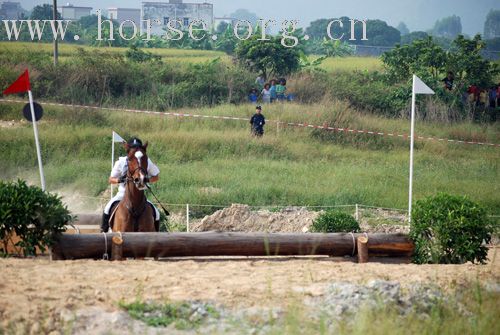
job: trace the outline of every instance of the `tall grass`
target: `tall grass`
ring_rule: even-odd
[[[407,315],[400,315],[394,306],[383,306],[373,309],[362,308],[354,315],[344,317],[340,322],[322,317],[318,311],[315,319],[311,319],[307,312],[312,313],[306,307],[296,303],[291,305],[286,311],[283,320],[275,323],[267,334],[316,334],[383,335],[387,334],[402,335],[412,334],[425,335],[438,334],[442,335],[469,334],[493,335],[500,333],[500,327],[497,321],[500,308],[499,302],[500,294],[493,292],[487,292],[480,288],[471,288],[467,290],[457,290],[454,297],[450,297],[447,301],[439,301],[433,306],[428,314],[424,315],[415,311],[411,312]]]
[[[106,191],[110,162],[111,131],[115,130],[123,136],[137,135],[150,142],[149,155],[159,166],[162,172],[160,181],[155,187],[161,200],[168,203],[224,204],[243,203],[254,205],[331,205],[360,203],[385,207],[405,208],[407,204],[408,168],[408,142],[400,139],[334,134],[323,137],[306,128],[277,128],[276,124],[268,122],[264,139],[255,139],[250,136],[247,122],[162,117],[148,115],[46,107],[46,114],[39,127],[49,190],[73,188],[83,195],[100,196]],[[490,212],[500,212],[500,194],[498,185],[500,154],[497,148],[417,141],[415,161],[415,200],[441,191],[468,195],[489,208]],[[263,107],[267,120],[298,121],[314,124],[333,119],[337,113],[345,113],[341,123],[342,127],[369,129],[387,132],[408,132],[408,121],[361,115],[340,101],[325,105],[280,104]],[[32,130],[28,124],[20,124],[13,127],[3,128],[0,133],[0,149],[3,155],[0,164],[4,179],[31,177],[36,182],[36,161]],[[446,137],[464,136],[499,142],[498,124],[486,126],[464,123],[445,127],[431,123],[418,123],[417,133]],[[180,111],[213,115],[232,115],[250,118],[254,106],[246,105],[237,106],[223,105],[213,108]],[[20,120],[19,105],[0,104],[0,120]],[[217,192],[205,192],[209,188]]]

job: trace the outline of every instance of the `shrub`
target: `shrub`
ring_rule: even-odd
[[[460,264],[468,261],[484,263],[487,258],[487,248],[482,242],[490,243],[493,226],[489,221],[485,209],[465,197],[454,196],[443,193],[418,201],[412,212],[412,223],[409,237],[415,242],[414,262],[421,264],[426,263],[443,263]]]
[[[125,52],[125,57],[129,60],[133,62],[141,63],[146,62],[161,62],[161,56],[150,53],[137,48],[137,46],[132,46]]]
[[[313,222],[312,229],[313,232],[331,233],[338,232],[360,232],[360,227],[358,223],[351,215],[344,213],[336,211],[328,211],[323,213]]]
[[[28,186],[25,181],[19,180],[16,182],[8,182],[0,181],[0,239],[3,243],[3,252],[7,253],[7,245],[14,233],[20,240],[14,245],[21,248],[25,256],[36,254],[36,248],[43,252],[48,247],[52,246],[56,236],[64,231],[66,224],[72,222],[74,218],[63,204],[58,196],[43,191],[39,188],[34,186]]]

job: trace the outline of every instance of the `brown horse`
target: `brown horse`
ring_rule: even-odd
[[[148,162],[146,151],[148,145],[146,142],[142,147],[131,149],[126,143],[128,167],[125,183],[125,193],[123,198],[117,206],[112,219],[112,230],[115,232],[156,232],[154,222],[153,209],[147,201],[145,194],[147,178]]]

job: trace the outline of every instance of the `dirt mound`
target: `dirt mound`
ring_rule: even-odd
[[[264,210],[252,211],[248,205],[234,204],[231,207],[220,210],[198,222],[194,222],[191,229],[192,232],[209,231],[246,232],[268,232],[272,233],[283,232],[309,232],[313,222],[322,212],[311,211],[303,207],[289,207],[276,211]],[[389,223],[382,223],[376,220],[370,220],[362,219],[360,225],[362,231],[372,233],[409,233],[409,226]]]
[[[268,210],[251,211],[251,209],[248,205],[234,204],[231,207],[220,210],[209,216],[207,216],[199,222],[193,224],[192,229],[193,232],[207,231],[224,231],[247,232],[307,232],[313,221],[320,214],[317,212],[313,212],[301,207],[288,207],[275,212]]]

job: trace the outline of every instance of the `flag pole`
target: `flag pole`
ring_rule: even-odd
[[[42,161],[41,152],[38,134],[37,123],[35,116],[33,100],[33,98],[31,90],[28,90],[29,101],[33,126],[35,139],[37,154],[41,183],[41,187],[44,192],[46,188],[45,185],[45,181],[43,168]]]
[[[414,134],[415,120],[416,98],[416,93],[415,89],[416,81],[416,76],[413,74],[412,96],[411,117],[410,145],[410,156],[409,179],[409,192],[408,215],[408,220],[411,224],[412,201],[413,179],[413,168],[414,146]]]
[[[114,164],[115,146],[115,133],[113,130],[112,135],[112,149],[111,166],[111,170],[113,170]],[[113,184],[110,185],[111,191],[111,196],[110,194],[111,200],[113,197]]]

